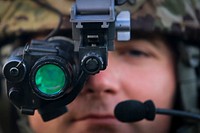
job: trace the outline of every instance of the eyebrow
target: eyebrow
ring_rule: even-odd
[[[149,39],[142,38],[138,39],[133,39],[130,41],[125,42],[121,42],[115,41],[115,47],[118,49],[122,49],[120,48],[125,49],[130,47],[131,46],[135,46],[133,45],[137,42],[135,41],[144,41],[149,43],[147,44],[149,44],[156,48],[160,49],[161,48],[161,44],[160,46],[159,43],[156,41],[160,41],[164,43],[165,45],[165,42],[160,39],[156,40],[157,39]],[[125,43],[123,44],[118,44],[120,43]]]
[[[162,34],[164,33],[154,32],[149,33],[147,32],[134,32],[132,33],[133,35],[133,39],[131,40],[145,40],[149,42],[155,46],[159,48],[161,46],[156,42],[159,41],[160,41],[164,43],[165,44],[167,44],[168,40],[167,42],[166,35]]]

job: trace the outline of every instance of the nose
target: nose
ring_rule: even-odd
[[[82,93],[95,94],[116,94],[120,88],[120,84],[119,77],[120,77],[118,69],[117,59],[114,57],[113,53],[109,53],[108,56],[108,64],[106,69],[102,71],[101,70],[98,74],[90,76],[86,83],[85,84],[84,88]]]

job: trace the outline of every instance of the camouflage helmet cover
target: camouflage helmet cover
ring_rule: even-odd
[[[187,39],[192,39],[199,42],[200,40],[199,36],[200,34],[200,0],[135,0],[135,3],[130,1],[134,1],[133,0],[129,0],[129,2],[122,6],[117,8],[119,10],[127,10],[131,11],[132,15],[132,30],[141,31],[148,31],[150,32],[155,31],[159,31],[171,34],[183,36]]]
[[[22,33],[23,32],[37,32],[43,30],[52,29],[56,27],[58,25],[59,21],[59,15],[56,13],[38,4],[32,0],[23,1],[25,0],[19,0],[13,1],[9,0],[7,1],[0,1],[0,38],[11,35],[12,34],[18,35]],[[70,9],[71,5],[74,1],[75,0],[56,0],[58,1],[52,0],[43,0],[42,2],[49,5],[54,8],[60,12],[65,16],[69,16]]]
[[[116,7],[117,11],[125,10],[129,10],[132,14],[132,31],[161,31],[166,33],[175,34],[181,35],[191,39],[200,41],[200,37],[198,37],[200,34],[200,0],[127,0],[127,3],[121,6]],[[18,1],[0,1],[0,38],[6,34],[7,35],[14,33],[15,34],[19,34],[24,31],[38,31],[46,29],[51,29],[56,27],[59,20],[59,16],[55,13],[39,5],[32,1],[16,0]],[[61,12],[65,15],[69,17],[71,5],[75,0],[56,0],[58,1],[50,0],[43,0],[43,3],[47,3]],[[65,22],[68,23],[69,19]]]

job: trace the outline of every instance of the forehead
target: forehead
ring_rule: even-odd
[[[147,46],[154,47],[159,49],[163,47],[168,47],[169,44],[163,39],[159,37],[151,37],[153,38],[149,37],[147,38],[145,37],[137,37],[129,41],[115,41],[115,46],[116,48],[120,48],[134,46],[138,45]]]

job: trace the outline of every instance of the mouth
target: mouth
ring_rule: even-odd
[[[92,115],[88,115],[80,118],[75,121],[78,122],[86,122],[92,124],[104,124],[108,125],[109,124],[114,124],[112,123],[117,121],[116,118],[112,115],[104,115],[90,114]]]

